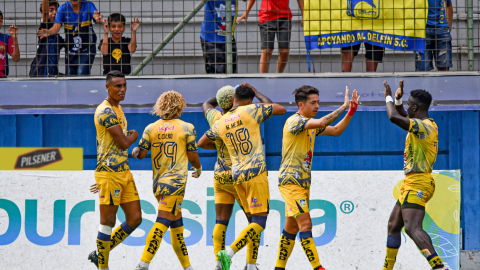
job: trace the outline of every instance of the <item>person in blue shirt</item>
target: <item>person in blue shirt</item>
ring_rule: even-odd
[[[426,32],[425,47],[423,52],[415,51],[415,64],[416,71],[430,71],[434,69],[434,62],[438,71],[448,71],[451,66],[452,68],[452,38],[450,34],[452,27],[453,13],[453,9],[451,0],[428,0],[429,7],[428,14],[428,18],[426,28]]]
[[[60,50],[65,47],[65,41],[61,35],[57,34],[44,38],[38,38],[37,53],[31,64],[29,75],[31,77],[53,77],[59,75],[58,63],[60,56]],[[44,29],[48,29],[54,26],[55,19],[59,4],[57,1],[43,0],[40,9],[42,17],[42,22],[38,30]]]
[[[96,42],[97,38],[92,25],[92,19],[97,23],[103,23],[103,17],[92,2],[80,0],[70,0],[70,2],[65,3],[60,6],[57,12],[54,25],[49,29],[42,29],[37,31],[37,35],[42,38],[57,34],[63,24],[65,29],[67,44],[67,55],[65,59],[66,71],[66,76],[83,76],[90,75],[91,68],[93,63],[96,52]]]
[[[213,73],[226,73],[227,70],[226,63],[226,13],[225,1],[215,0],[206,2],[204,19],[202,23],[200,37],[205,64],[206,73],[210,74]],[[231,10],[232,8],[232,51],[233,73],[237,73],[237,53],[236,42],[233,34],[235,25],[234,23],[238,13],[237,8],[238,0],[233,0]]]

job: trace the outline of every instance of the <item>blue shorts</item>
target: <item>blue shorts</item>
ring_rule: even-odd
[[[415,52],[415,57],[416,71],[430,71],[434,69],[434,61],[437,68],[447,68],[452,67],[452,39],[448,28],[432,28],[426,27],[426,47],[424,52]]]

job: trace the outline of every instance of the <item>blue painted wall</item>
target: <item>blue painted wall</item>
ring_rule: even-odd
[[[361,111],[356,114],[350,125],[340,138],[322,136],[316,142],[313,165],[312,170],[401,170],[403,165],[403,154],[406,132],[389,122],[385,112],[378,111],[372,112]],[[438,111],[429,113],[435,120],[439,128],[439,153],[434,170],[461,169],[463,174],[462,191],[462,221],[464,250],[480,250],[480,180],[480,116],[478,111]],[[0,115],[0,147],[84,147],[84,169],[89,170],[94,169],[96,162],[95,128],[93,122],[93,114],[45,114],[37,116],[29,115]],[[267,157],[267,166],[269,170],[278,170],[281,160],[281,149],[282,131],[285,120],[293,113],[290,112],[282,116],[274,116],[262,125]],[[134,129],[141,133],[146,126],[158,118],[151,115],[139,113],[126,113],[130,130]],[[199,138],[208,128],[208,124],[202,113],[185,113],[180,119],[194,124]],[[199,149],[202,160],[204,170],[212,170],[215,162],[215,152]],[[135,170],[151,170],[150,159],[138,160],[130,159],[130,167]],[[321,112],[317,116],[323,116],[327,112]]]

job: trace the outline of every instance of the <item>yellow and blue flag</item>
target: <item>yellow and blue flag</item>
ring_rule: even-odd
[[[349,47],[363,42],[393,50],[412,50],[423,51],[425,46],[425,29],[428,17],[428,0],[305,0],[304,9],[304,33],[307,51],[317,49]]]

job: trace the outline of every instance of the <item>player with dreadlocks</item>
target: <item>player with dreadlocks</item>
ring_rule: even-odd
[[[162,118],[146,127],[138,146],[133,149],[132,154],[134,158],[143,159],[151,149],[151,154],[153,174],[153,191],[159,204],[158,209],[158,214],[156,222],[148,234],[146,240],[146,245],[140,262],[135,269],[140,270],[147,270],[160,245],[164,234],[170,228],[172,246],[184,270],[193,270],[189,258],[183,235],[184,229],[181,211],[188,174],[188,161],[196,168],[192,176],[196,178],[201,174],[202,168],[197,151],[196,133],[193,125],[178,119],[186,106],[185,101],[181,94],[172,90],[164,93],[159,97],[151,113]]]

